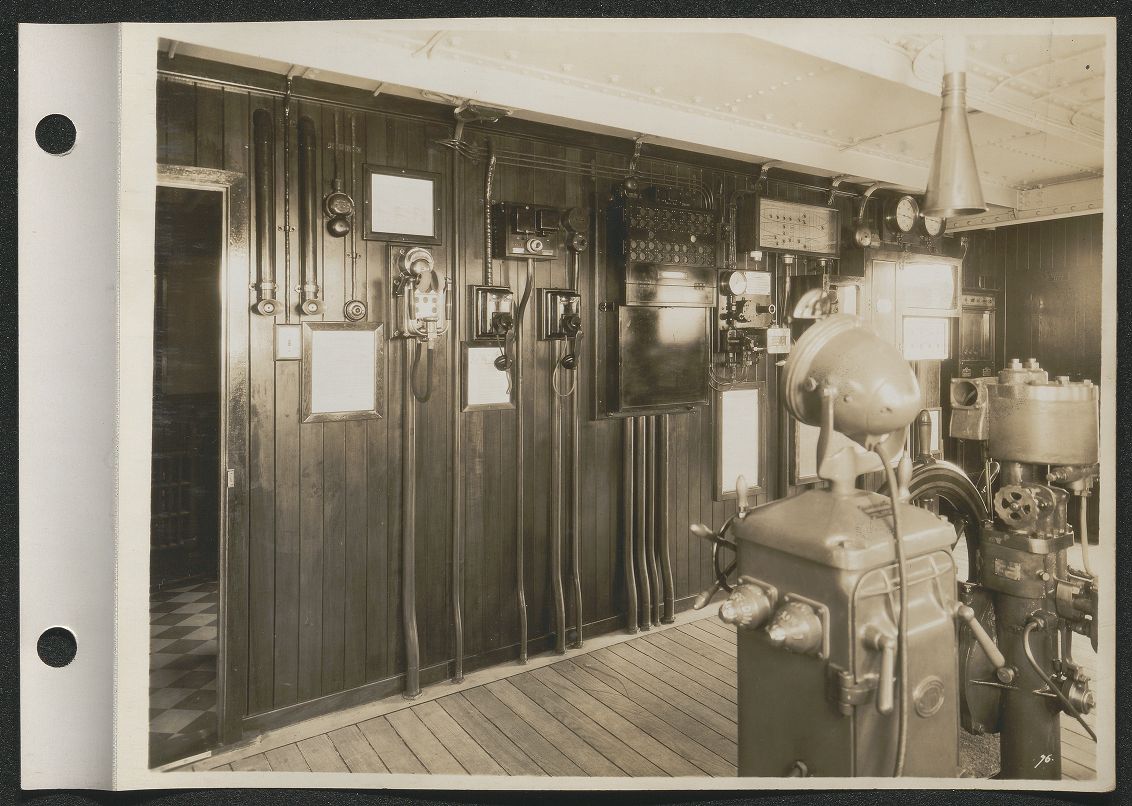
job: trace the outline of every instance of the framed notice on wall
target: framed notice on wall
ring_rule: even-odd
[[[714,399],[714,449],[715,471],[714,498],[720,500],[737,498],[737,480],[741,475],[745,480],[748,494],[758,494],[766,491],[765,474],[766,387],[764,381],[739,384],[730,389],[716,391]]]
[[[365,186],[363,239],[370,240],[431,244],[441,243],[442,176],[438,173],[395,168],[366,164],[365,169]]]
[[[471,346],[465,343],[463,347],[463,358],[464,364],[463,411],[472,411],[515,408],[511,393],[510,373],[496,368],[495,363],[501,353],[499,347],[483,347]]]
[[[307,423],[383,417],[384,411],[384,348],[383,325],[370,322],[303,322],[302,380],[302,422]]]

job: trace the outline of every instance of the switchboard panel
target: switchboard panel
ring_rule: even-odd
[[[739,247],[744,250],[769,250],[837,258],[840,252],[840,211],[835,208],[756,197],[755,204],[756,211],[754,233],[749,226],[738,228],[746,235]]]
[[[622,193],[607,209],[608,253],[610,257],[603,297],[598,303],[602,355],[595,385],[597,416],[627,416],[684,411],[709,401],[708,370],[711,358],[713,314],[717,296],[719,239],[714,211],[693,207],[690,194],[671,189],[646,188],[639,194]]]

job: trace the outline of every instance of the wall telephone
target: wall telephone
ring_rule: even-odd
[[[400,269],[393,282],[392,292],[399,302],[396,307],[397,321],[394,336],[418,340],[431,349],[448,330],[450,318],[449,287],[451,280],[436,270],[433,255],[428,249],[421,247],[397,249],[396,265]]]
[[[571,290],[550,288],[539,290],[539,308],[538,327],[540,340],[563,341],[567,343],[566,353],[557,362],[552,379],[556,393],[566,397],[573,391],[575,379],[564,394],[558,390],[558,381],[557,374],[560,369],[569,371],[576,370],[578,363],[577,342],[581,334],[582,319],[581,314],[581,298],[579,293]]]

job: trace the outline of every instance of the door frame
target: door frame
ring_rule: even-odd
[[[228,744],[240,739],[242,720],[246,710],[247,626],[246,586],[248,519],[248,332],[249,318],[248,289],[250,265],[248,180],[245,174],[233,171],[177,165],[158,165],[156,186],[187,188],[221,193],[223,200],[224,243],[219,274],[221,302],[220,365],[219,481],[218,588],[217,725],[218,745]]]

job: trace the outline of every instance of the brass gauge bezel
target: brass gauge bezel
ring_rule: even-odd
[[[919,219],[920,227],[924,235],[934,238],[939,237],[945,234],[947,226],[947,218],[940,216],[930,216],[926,215],[921,211]],[[928,220],[930,219],[938,222],[938,230],[933,233],[929,227]]]
[[[885,222],[889,228],[902,234],[908,234],[916,227],[921,218],[920,206],[914,197],[905,194],[895,197],[889,201],[885,213]],[[911,204],[913,211],[912,219],[907,227],[901,226],[897,213],[900,207],[906,204]]]

